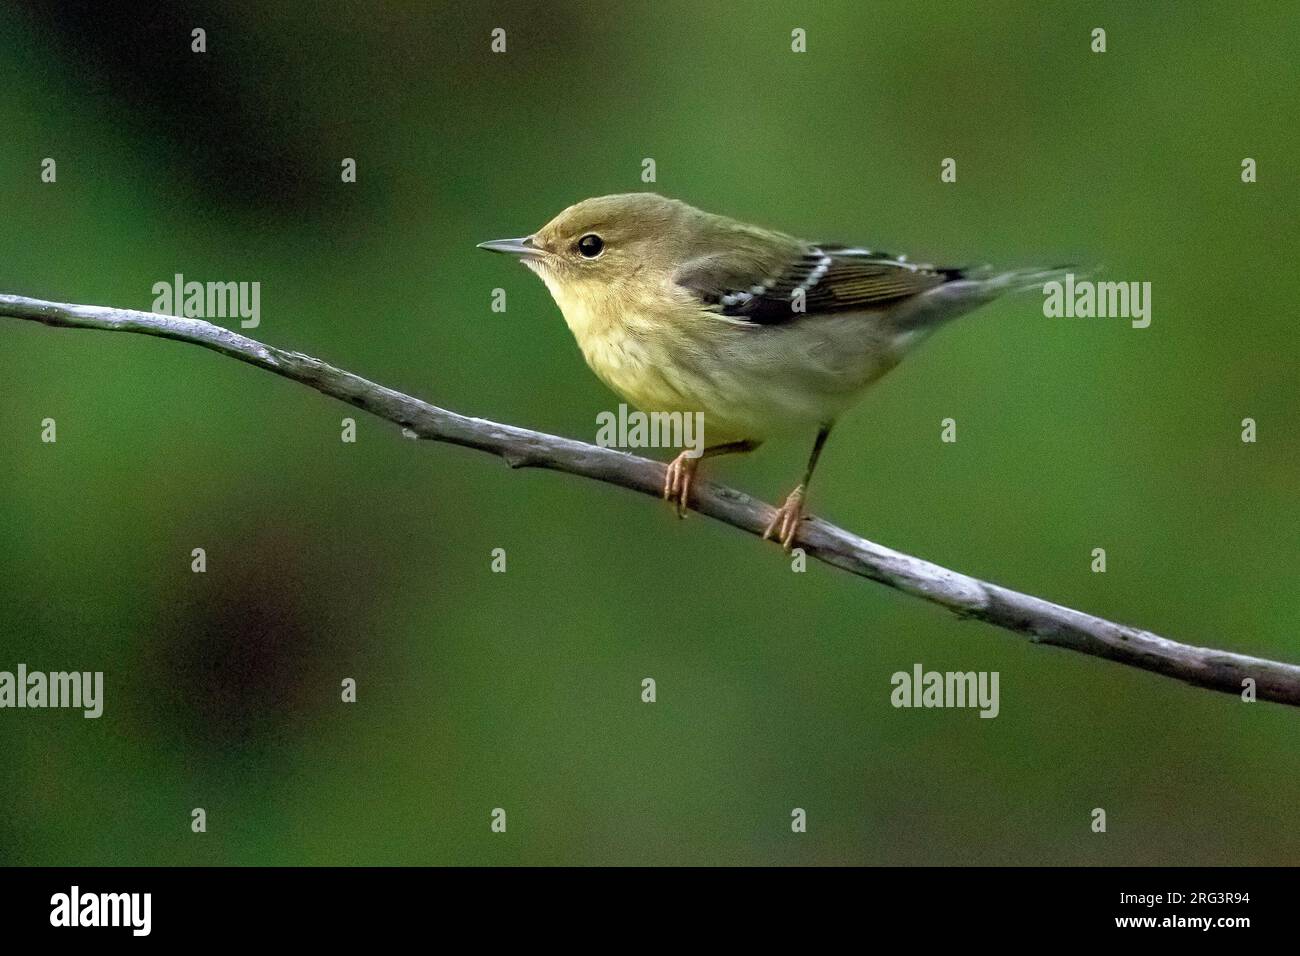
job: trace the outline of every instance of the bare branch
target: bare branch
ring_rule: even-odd
[[[1226,693],[1241,694],[1244,679],[1254,679],[1258,698],[1300,706],[1300,666],[1177,642],[992,584],[873,543],[813,517],[801,525],[798,543],[811,557],[942,606],[963,617],[981,620],[1045,644],[1100,657]],[[0,294],[0,315],[61,327],[135,332],[192,343],[288,378],[406,428],[419,437],[482,450],[502,457],[510,466],[544,468],[599,480],[658,497],[661,492],[665,465],[611,449],[491,421],[463,416],[382,386],[303,354],[281,350],[201,320],[111,308],[50,302]],[[701,481],[694,486],[695,510],[750,533],[760,536],[773,508],[732,488]]]

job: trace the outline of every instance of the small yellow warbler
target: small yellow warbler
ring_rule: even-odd
[[[592,370],[614,391],[645,412],[702,413],[709,444],[702,451],[683,452],[668,466],[663,493],[684,516],[699,458],[753,450],[769,435],[798,428],[818,430],[803,480],[774,513],[765,531],[789,550],[797,534],[808,484],[834,420],[931,331],[1008,290],[1035,285],[1053,276],[1054,271],[979,272],[911,263],[903,257],[857,247],[811,242],[709,213],[654,193],[594,197],[569,207],[529,237],[481,243],[480,248],[514,255],[544,280]]]

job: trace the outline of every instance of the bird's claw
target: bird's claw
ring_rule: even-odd
[[[690,489],[699,458],[689,456],[683,451],[667,467],[663,491],[663,498],[673,504],[679,518],[685,518],[687,514]]]
[[[780,508],[776,509],[762,536],[764,540],[772,538],[778,541],[786,552],[791,551],[800,522],[803,518],[803,508],[804,488],[801,484],[789,494]]]

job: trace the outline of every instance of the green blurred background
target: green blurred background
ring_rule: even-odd
[[[592,440],[596,413],[617,403],[588,370],[541,282],[474,243],[529,232],[581,197],[639,189],[642,158],[656,159],[658,192],[810,237],[852,241],[948,263],[1100,263],[1109,278],[1153,282],[1153,321],[1044,319],[1037,294],[1007,299],[945,330],[872,392],[833,436],[813,490],[814,512],[894,548],[1191,643],[1298,661],[1297,335],[1297,4],[1095,3],[168,3],[130,17],[105,4],[14,3],[0,9],[0,290],[67,301],[150,308],[152,283],[172,277],[262,282],[260,340],[310,353],[455,410]],[[551,473],[514,472],[478,452],[403,440],[395,429],[292,383],[186,345],[0,320],[0,668],[104,670],[106,707],[99,721],[64,711],[0,711],[0,861],[11,864],[845,864],[1283,864],[1300,862],[1300,715],[1041,646],[819,565],[797,575],[777,549],[703,518],[680,522],[640,495]],[[1000,671],[1001,715],[891,708],[889,675],[919,661],[928,669]],[[716,466],[712,474],[772,500],[788,491],[808,451],[803,440]],[[341,418],[358,417],[358,443],[339,442]],[[809,833],[790,833],[791,807],[808,810]],[[190,808],[207,809],[208,833],[190,833]],[[492,807],[509,811],[507,834],[489,832]],[[357,704],[339,703],[343,677],[359,681]],[[340,183],[341,158],[357,158],[357,184]],[[1258,160],[1259,183],[1240,182],[1242,157]],[[1091,808],[1107,809],[1108,833],[1089,832]],[[939,420],[952,416],[960,441],[940,444]],[[189,52],[192,27],[207,29],[208,53]],[[1107,548],[1108,573],[1089,572],[1092,548]],[[507,30],[507,54],[488,52],[492,28]],[[958,183],[941,184],[938,164],[957,158]],[[1239,441],[1245,416],[1259,421],[1258,444]],[[39,182],[45,156],[58,160],[58,184]],[[207,549],[209,572],[190,573],[192,548]],[[508,573],[490,573],[491,549],[507,549]],[[43,418],[57,419],[58,444],[39,442]],[[507,314],[489,311],[493,288],[508,290]],[[645,676],[658,681],[658,703],[639,702]],[[792,28],[807,30],[808,53],[790,52]],[[1088,49],[1095,26],[1107,29],[1108,53]]]

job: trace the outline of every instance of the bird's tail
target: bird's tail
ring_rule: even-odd
[[[1048,282],[1062,280],[1068,274],[1073,274],[1077,280],[1092,274],[1094,270],[1084,269],[1074,263],[1046,268],[1030,268],[997,272],[987,265],[972,269],[961,269],[959,278],[951,281],[968,281],[981,283],[990,291],[998,295],[1010,292],[1026,291],[1035,288],[1039,289]]]
[[[1035,290],[1042,292],[1047,283],[1062,280],[1071,272],[1077,278],[1092,274],[1094,270],[1081,270],[1072,264],[1047,268],[1030,268],[998,272],[987,266],[945,270],[947,281],[915,297],[889,316],[901,333],[934,329],[1005,294]]]

